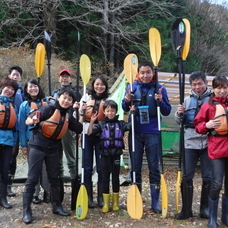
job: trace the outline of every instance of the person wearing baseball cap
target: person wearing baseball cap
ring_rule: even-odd
[[[67,161],[67,163],[70,175],[72,187],[73,187],[74,181],[76,174],[76,161],[75,163],[76,157],[76,141],[74,137],[75,133],[72,131],[68,129],[67,133],[64,136],[61,141],[62,147],[59,151],[60,153],[60,158],[64,157],[63,156],[63,151],[64,151]],[[76,101],[80,101],[82,95],[72,84],[72,77],[73,75],[71,71],[67,69],[64,69],[60,71],[58,75],[59,79],[60,87],[52,92],[52,98],[57,99],[59,93],[62,88],[67,87],[68,87],[74,91],[76,95]],[[64,172],[62,159],[60,159],[60,172],[61,190],[62,198],[63,200],[64,192],[64,181],[63,183]]]

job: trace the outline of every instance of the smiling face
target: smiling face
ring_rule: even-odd
[[[216,97],[227,97],[228,95],[228,85],[223,85],[221,86],[221,85],[215,88],[213,88],[214,93]]]
[[[12,69],[11,75],[10,73],[9,78],[15,80],[18,84],[21,80],[21,75],[18,71],[14,69],[13,71]]]
[[[117,111],[116,109],[109,106],[107,106],[104,111],[105,118],[106,117],[108,118],[111,119],[115,118]]]
[[[193,80],[191,83],[191,87],[194,92],[198,95],[199,95],[203,94],[207,87],[207,82],[204,82],[202,78],[198,78],[200,79]]]
[[[95,91],[97,95],[102,94],[104,91],[105,93],[106,87],[100,78],[97,78],[95,82],[94,83],[94,91]]]
[[[154,71],[150,68],[152,67],[146,66],[141,66],[138,72],[138,76],[140,80],[142,83],[146,83],[147,84],[151,82],[154,76]]]
[[[71,82],[71,76],[69,74],[65,73],[61,74],[59,77],[59,81],[62,87],[63,86],[69,86]]]
[[[9,98],[13,96],[15,92],[14,88],[11,86],[5,86],[2,90],[1,95],[6,97],[10,97]]]
[[[73,98],[66,93],[64,93],[59,96],[57,100],[59,101],[59,105],[63,108],[66,109],[70,107],[72,104],[73,106]]]
[[[32,83],[28,83],[27,90],[26,88],[27,93],[31,96],[31,98],[35,100],[35,98],[36,100],[39,93],[39,87],[36,85]]]

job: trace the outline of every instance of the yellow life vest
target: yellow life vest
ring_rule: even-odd
[[[104,119],[104,117],[103,106],[105,101],[103,100],[101,100],[97,101],[93,99],[91,100],[87,103],[86,115],[85,113],[86,117],[86,121],[90,122],[91,117],[93,113],[98,112],[99,116],[98,115],[97,121],[100,121]]]
[[[215,132],[219,135],[228,135],[228,123],[227,118],[228,118],[227,114],[228,114],[226,109],[220,104],[217,104],[216,102],[216,110],[214,119],[219,119],[221,123],[219,127],[217,128],[215,128]]]
[[[52,116],[48,119],[40,122],[39,127],[41,131],[42,134],[47,137],[53,139],[60,139],[64,136],[68,129],[69,123],[69,115],[67,112],[65,116],[61,116],[60,111],[61,110],[55,109],[55,110]]]
[[[17,120],[17,115],[15,110],[11,102],[9,105],[10,106],[5,106],[3,102],[0,102],[0,129],[7,130],[13,129],[15,127]]]

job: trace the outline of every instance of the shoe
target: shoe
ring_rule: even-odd
[[[41,202],[41,201],[38,196],[33,196],[33,201],[32,199],[33,204],[40,204]]]

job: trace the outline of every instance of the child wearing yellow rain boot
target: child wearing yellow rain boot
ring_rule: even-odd
[[[129,131],[131,128],[131,124],[123,121],[118,120],[118,114],[117,116],[118,107],[117,103],[112,100],[106,100],[103,106],[104,115],[104,119],[96,124],[94,123],[99,115],[96,113],[92,115],[90,123],[88,130],[88,135],[100,133],[100,148],[101,158],[102,180],[102,191],[104,203],[102,210],[103,214],[109,212],[110,200],[109,184],[110,182],[110,173],[112,173],[112,188],[113,192],[112,197],[112,211],[119,211],[119,192],[120,186],[119,182],[120,164],[120,155],[123,153],[124,143],[123,139],[125,131]],[[133,112],[134,107],[130,108]]]

